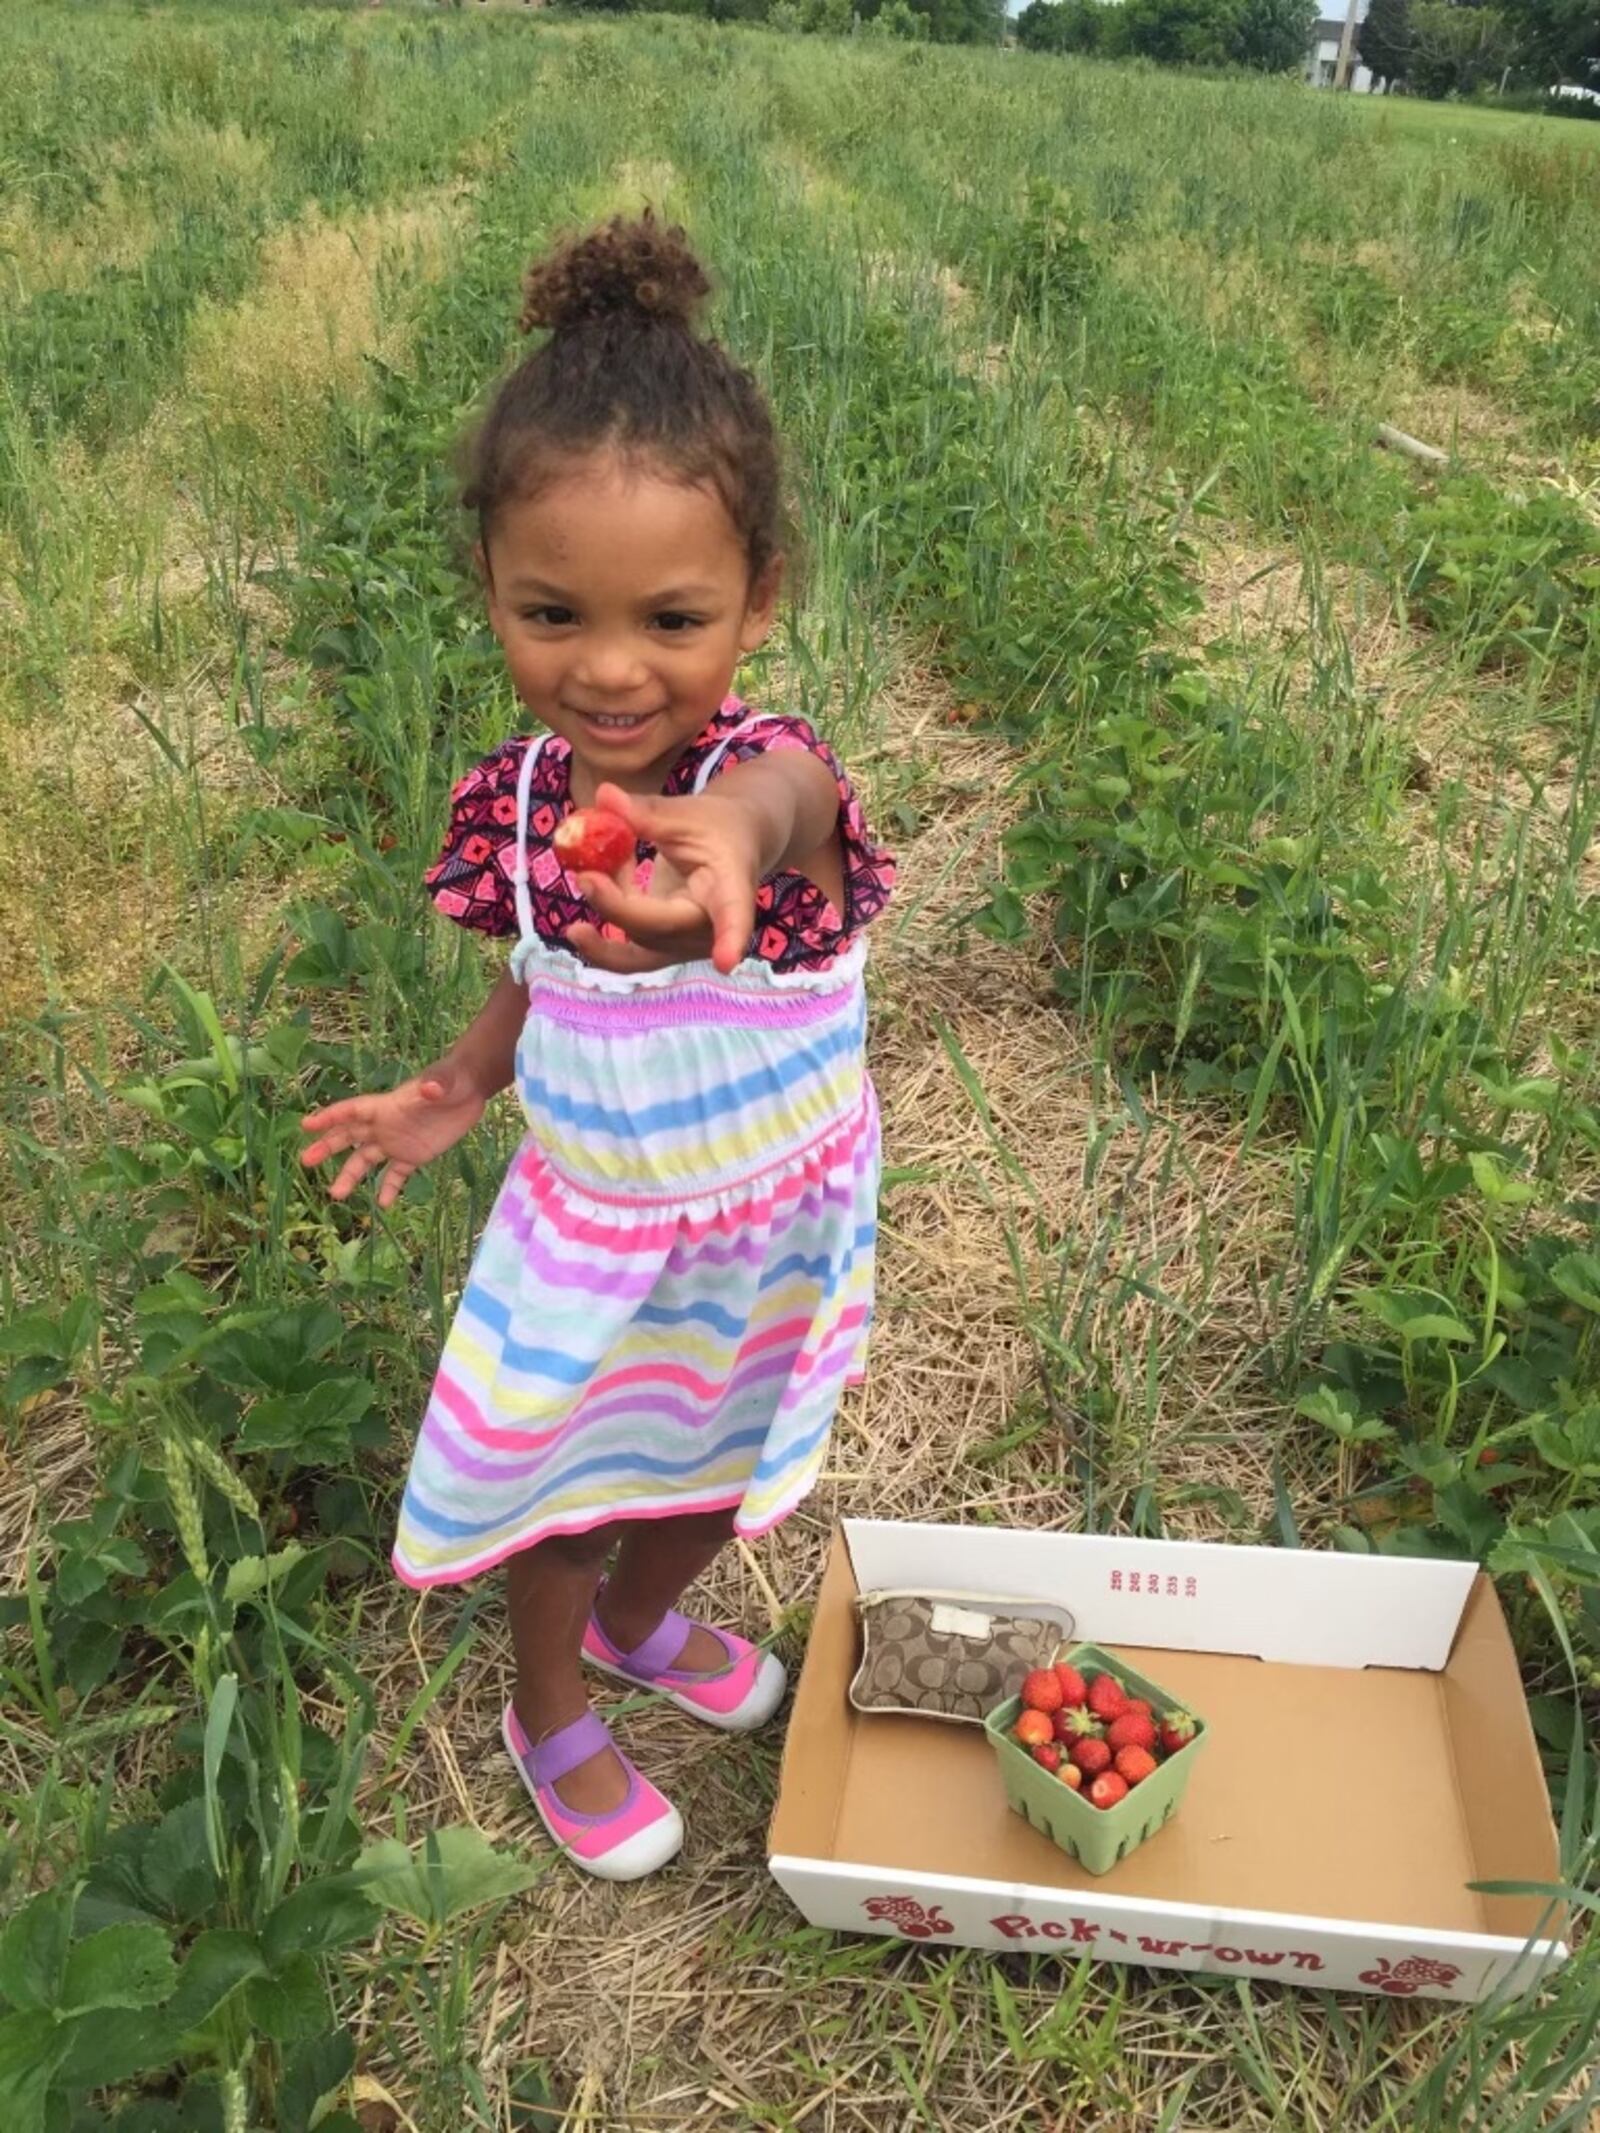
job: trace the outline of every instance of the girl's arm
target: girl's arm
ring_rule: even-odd
[[[443,1078],[457,1072],[487,1101],[512,1083],[518,1042],[528,1010],[528,992],[508,967],[502,973],[475,1019],[425,1075]]]
[[[344,1200],[369,1173],[381,1168],[378,1208],[390,1207],[413,1172],[451,1147],[476,1125],[490,1099],[512,1081],[517,1041],[527,1009],[526,993],[507,969],[468,1029],[435,1063],[393,1089],[348,1098],[303,1117],[302,1129],[314,1137],[301,1153],[306,1168],[350,1151],[329,1189],[333,1199]]]
[[[756,870],[757,883],[775,873],[798,872],[815,880],[838,909],[843,905],[843,884],[837,825],[840,811],[839,788],[830,770],[817,756],[795,749],[780,749],[740,762],[721,774],[705,797],[727,796],[752,812],[761,837]],[[818,861],[828,862],[835,880],[820,879],[815,869]]]

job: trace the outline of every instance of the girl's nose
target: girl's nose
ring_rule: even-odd
[[[649,677],[648,669],[636,647],[626,641],[593,642],[583,649],[576,666],[575,677],[583,688],[608,696],[624,696],[647,685]]]

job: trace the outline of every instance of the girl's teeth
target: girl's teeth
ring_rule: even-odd
[[[638,717],[597,714],[591,714],[593,721],[602,727],[618,729],[632,729],[642,722]]]

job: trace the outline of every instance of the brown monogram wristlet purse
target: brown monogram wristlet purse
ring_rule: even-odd
[[[877,1591],[861,1595],[857,1603],[863,1634],[863,1654],[847,1695],[856,1711],[874,1714],[900,1713],[980,1725],[990,1710],[1017,1692],[1028,1671],[1051,1663],[1060,1647],[1071,1640],[1075,1620],[1067,1609],[1029,1600],[995,1598],[967,1593]]]

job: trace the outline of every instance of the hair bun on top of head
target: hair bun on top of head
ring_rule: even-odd
[[[636,220],[617,216],[599,229],[564,239],[529,268],[524,283],[524,305],[519,323],[522,333],[545,327],[555,334],[613,317],[692,328],[696,313],[710,292],[710,281],[681,228],[661,224],[648,206]]]

